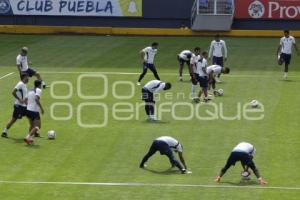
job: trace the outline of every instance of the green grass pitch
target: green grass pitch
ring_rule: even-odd
[[[45,108],[45,114],[42,118],[42,138],[36,139],[34,146],[28,147],[21,141],[27,132],[27,118],[17,122],[9,132],[10,139],[0,139],[0,199],[7,200],[33,199],[52,200],[76,200],[115,199],[119,200],[162,199],[168,200],[179,199],[250,199],[297,200],[300,194],[299,156],[300,146],[299,124],[300,118],[300,101],[299,88],[300,84],[299,57],[293,56],[288,82],[282,80],[282,68],[277,65],[275,53],[279,42],[279,38],[225,38],[229,49],[229,58],[226,64],[231,67],[232,73],[222,77],[223,82],[217,86],[225,90],[225,95],[212,101],[218,105],[223,104],[224,116],[232,116],[236,113],[238,103],[243,105],[255,98],[264,105],[264,119],[256,121],[249,121],[244,118],[232,120],[215,119],[210,121],[198,120],[195,116],[188,120],[174,120],[171,112],[163,112],[162,123],[146,123],[143,107],[139,108],[140,101],[140,87],[135,86],[138,74],[117,74],[121,72],[139,73],[141,69],[138,51],[154,41],[158,41],[160,45],[156,65],[162,80],[173,82],[173,88],[169,91],[174,95],[184,93],[186,97],[169,99],[162,95],[157,104],[168,103],[191,103],[187,96],[190,91],[189,76],[184,76],[185,82],[177,82],[178,63],[175,56],[183,49],[191,49],[197,46],[207,49],[212,38],[180,37],[117,37],[95,36],[62,36],[0,35],[0,78],[14,71],[16,73],[0,79],[0,120],[1,131],[11,116],[13,101],[11,91],[18,80],[15,64],[15,58],[21,46],[29,46],[29,56],[33,67],[39,71],[50,86],[56,81],[66,81],[72,85],[71,97],[67,99],[55,99],[50,88],[43,91],[42,102]],[[225,162],[232,148],[240,141],[249,141],[258,149],[255,161],[263,176],[269,182],[266,187],[258,186],[254,177],[247,183],[240,183],[240,175],[241,169],[239,165],[229,170],[219,185],[214,183],[214,179]],[[194,173],[190,175],[182,175],[178,172],[168,171],[169,165],[167,158],[157,154],[148,161],[148,170],[142,170],[138,168],[139,163],[154,138],[167,134],[178,139],[184,145],[184,154],[188,166]],[[100,75],[92,72],[116,72],[112,74],[107,74],[107,96],[102,99],[84,99],[79,96],[78,78],[86,72],[90,75]],[[100,78],[82,78],[81,83],[81,93],[86,96],[104,94],[104,81]],[[56,103],[67,103],[71,106],[72,114],[67,121],[56,121],[51,116],[51,106]],[[113,109],[116,103],[132,104],[134,112],[130,113],[118,113],[118,117],[129,117],[133,115],[133,119],[125,121],[115,120]],[[78,114],[83,124],[90,124],[102,123],[105,118],[103,104],[107,107],[107,126],[100,128],[86,128],[78,126]],[[76,182],[81,183],[146,183],[144,186],[71,185]],[[69,85],[57,84],[52,91],[57,97],[69,94]],[[68,117],[71,108],[67,106],[57,106],[52,113],[57,117]],[[190,107],[178,106],[175,110],[176,114],[183,117],[189,116]],[[46,132],[52,129],[57,132],[57,140],[51,141],[46,139]],[[203,115],[213,107],[201,105],[199,113]],[[129,95],[129,99],[116,99],[113,95],[113,91],[122,96]],[[150,71],[146,76],[143,83],[154,78]],[[179,187],[165,186],[157,186],[157,184],[179,184]],[[128,81],[127,84],[114,85],[117,81]],[[130,88],[129,82],[134,83],[133,92]],[[27,87],[32,88],[32,78]],[[68,182],[60,185],[54,182]],[[163,109],[171,109],[170,105]],[[93,105],[83,107],[89,103]],[[36,182],[48,182],[44,184]]]

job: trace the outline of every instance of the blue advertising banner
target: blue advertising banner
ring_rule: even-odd
[[[65,16],[142,16],[142,0],[0,0],[0,15],[42,15]]]

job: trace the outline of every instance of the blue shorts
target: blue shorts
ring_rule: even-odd
[[[18,119],[20,119],[24,116],[26,116],[27,112],[26,106],[16,105],[16,104],[14,105],[13,118]]]
[[[197,79],[199,83],[201,88],[208,88],[208,77],[206,76],[200,76],[198,75]]]
[[[290,64],[291,58],[291,54],[289,54],[281,53],[280,56],[280,62],[283,63]]]
[[[213,56],[213,59],[212,60],[214,65],[218,65],[222,67],[223,67],[224,64],[223,57],[219,57]]]
[[[22,71],[22,73],[24,73],[28,74],[29,77],[31,77],[35,75],[36,75],[37,72],[33,69],[32,68],[28,68],[26,71]]]
[[[178,54],[177,58],[180,64],[180,65],[184,65],[185,63],[189,66],[190,65],[190,61],[189,60],[185,60],[181,58],[180,57]]]
[[[40,120],[40,116],[39,112],[36,112],[27,110],[27,117],[32,121],[36,120]]]

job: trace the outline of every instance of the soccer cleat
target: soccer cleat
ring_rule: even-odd
[[[221,177],[219,176],[217,176],[215,180],[215,182],[220,183]]]
[[[284,80],[287,80],[288,78],[288,74],[286,72],[283,77]]]
[[[139,82],[135,83],[139,86],[142,84]]]
[[[147,165],[145,164],[140,164],[140,166],[138,167],[142,168],[142,169],[147,167]]]
[[[1,137],[6,138],[8,138],[8,136],[7,132],[2,132]]]
[[[182,83],[183,79],[182,77],[181,77],[179,77],[179,81],[181,81]]]
[[[258,177],[258,181],[260,185],[264,185],[268,183],[260,177],[259,179]]]
[[[33,140],[30,140],[26,138],[24,138],[24,142],[28,145],[32,145],[33,144]]]

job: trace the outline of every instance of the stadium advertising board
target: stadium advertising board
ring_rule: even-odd
[[[300,20],[300,1],[298,0],[236,0],[235,3],[236,3],[235,14],[235,18],[246,19],[283,19],[296,20]]]
[[[142,0],[0,0],[0,15],[41,15],[64,16],[127,16],[142,16]]]

